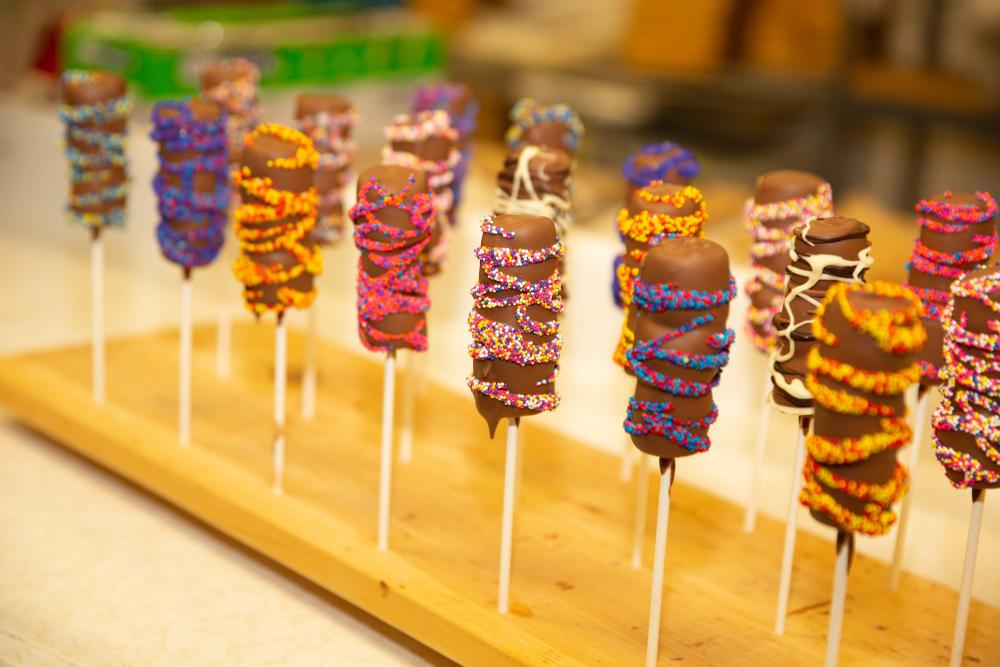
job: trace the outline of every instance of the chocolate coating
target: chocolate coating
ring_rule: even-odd
[[[194,120],[204,123],[216,122],[223,112],[220,106],[210,100],[195,97],[186,101]],[[194,191],[201,194],[210,194],[226,183],[216,173],[206,170],[198,170],[193,177]],[[158,152],[160,159],[171,166],[197,159],[201,153],[193,150],[182,151],[168,150],[165,145],[160,145]],[[188,219],[174,219],[169,220],[168,224],[179,232],[193,231],[203,227],[205,223]],[[186,241],[191,247],[206,250],[218,244],[217,240],[204,236],[195,236]],[[182,188],[184,184],[182,176],[171,173],[164,173],[163,177],[166,185],[172,188]],[[167,107],[160,112],[165,119],[171,119],[180,116],[180,111]]]
[[[293,156],[298,148],[296,144],[268,134],[256,137],[251,146],[245,146],[241,156],[241,165],[254,177],[271,179],[274,189],[303,194],[313,187],[313,170],[306,167],[296,169],[268,166],[269,161]],[[289,288],[297,292],[309,293],[313,290],[315,276],[309,271],[304,271],[297,276],[287,281],[261,285],[244,293],[248,304],[263,303],[270,309],[282,304],[277,293],[283,288]],[[290,250],[277,248],[268,252],[258,253],[243,252],[256,264],[264,266],[279,265],[288,270],[300,262]],[[244,224],[248,229],[269,230],[297,223],[302,216],[287,216],[274,221]],[[243,193],[243,204],[267,204],[263,200]],[[305,245],[315,244],[307,239],[303,241]]]
[[[729,288],[730,272],[728,255],[722,246],[702,238],[681,237],[666,240],[651,249],[644,259],[639,275],[645,283],[657,285],[670,285],[685,291],[721,291]],[[667,310],[659,313],[634,306],[636,342],[655,340],[678,329],[697,317],[712,314],[713,320],[668,342],[666,346],[677,351],[699,354],[711,354],[717,351],[709,345],[710,339],[725,331],[729,308],[728,303],[709,310]],[[711,392],[698,396],[684,396],[667,393],[638,379],[634,395],[637,400],[672,404],[672,416],[681,420],[703,418],[710,414],[713,404]],[[643,452],[665,460],[688,456],[695,453],[660,435],[631,435],[632,443]],[[699,370],[680,367],[669,361],[654,359],[645,362],[651,369],[677,379],[709,383],[722,371],[718,368]],[[706,435],[708,427],[691,430],[697,435]]]
[[[256,124],[257,110],[259,71],[258,67],[248,60],[241,58],[218,58],[210,62],[202,71],[200,77],[202,95],[221,104],[227,111],[227,132],[229,136],[229,148],[230,160],[235,164],[240,164],[244,136],[251,132]]]
[[[318,199],[318,217],[312,235],[319,244],[327,245],[339,240],[343,234],[345,213],[343,197],[343,190],[350,179],[355,148],[351,140],[353,121],[334,123],[325,123],[320,127],[305,127],[302,121],[312,119],[320,114],[345,119],[352,118],[353,108],[349,100],[339,95],[318,93],[301,93],[296,96],[295,115],[301,129],[313,139],[321,159],[313,177]]]
[[[126,80],[118,74],[100,71],[91,71],[85,79],[62,80],[60,91],[62,102],[69,107],[78,107],[110,102],[127,94]],[[78,167],[82,177],[72,179],[70,190],[72,197],[98,195],[107,188],[119,186],[128,180],[126,169],[121,165],[103,163]],[[100,122],[75,122],[67,126],[65,137],[67,147],[89,156],[97,156],[103,153],[100,145],[74,138],[69,131],[74,127],[111,136],[123,137],[127,129],[127,119],[123,118]],[[127,199],[123,193],[119,198],[91,203],[71,203],[70,208],[79,214],[107,214],[123,210]],[[94,227],[94,235],[100,234],[100,227]]]
[[[928,249],[948,255],[970,251],[981,245],[975,241],[978,236],[996,236],[996,218],[984,223],[969,225],[964,231],[944,232],[925,225],[920,226],[918,242]],[[938,318],[925,314],[923,322],[929,338],[928,342],[918,356],[921,360],[938,369],[944,364],[943,348],[944,334],[942,325]],[[947,293],[954,279],[921,271],[911,264],[908,271],[907,284],[913,287],[934,290]],[[964,193],[956,193],[948,197],[941,195],[928,199],[933,203],[956,205],[970,205],[982,212],[981,202],[974,194]],[[973,261],[953,265],[954,269],[966,273],[982,266],[982,262]],[[925,374],[921,381],[922,388],[940,384],[941,377]],[[935,215],[926,215],[931,221],[948,222],[945,218]]]
[[[497,196],[495,207],[495,214],[521,214],[548,217],[555,222],[560,237],[564,237],[571,221],[570,205],[571,189],[571,161],[568,155],[561,150],[532,146],[526,146],[508,152],[503,163],[503,167],[497,176]]]
[[[915,353],[891,354],[879,348],[872,337],[849,323],[837,302],[833,300],[826,308],[823,324],[837,339],[837,345],[817,343],[824,358],[840,361],[862,370],[873,372],[896,372],[913,365],[916,359]],[[816,403],[814,417],[814,433],[830,439],[855,438],[880,432],[882,418],[877,416],[845,414]],[[823,466],[840,477],[871,484],[884,484],[892,479],[897,465],[897,449],[887,449],[857,463]],[[906,300],[859,291],[848,293],[847,300],[855,312],[863,310],[897,313],[911,307]],[[891,407],[899,415],[905,414],[904,392],[891,396],[864,392],[833,380],[825,375],[819,375],[816,379],[823,385]],[[839,504],[854,514],[864,515],[867,501],[829,486],[817,479],[816,483]],[[841,528],[827,512],[810,509],[811,515],[819,522],[835,528]]]
[[[788,201],[816,194],[826,182],[817,175],[808,172],[792,170],[776,170],[764,174],[758,177],[751,205],[762,205]],[[768,282],[762,282],[755,276],[747,287],[752,307],[761,311],[771,312],[780,307],[784,292]],[[752,264],[777,275],[783,274],[789,262],[789,255],[783,252],[766,256],[751,256]],[[760,224],[767,229],[791,229],[803,220],[797,216],[761,220]],[[750,322],[749,325],[757,336],[769,337],[774,335],[767,325]]]
[[[964,327],[969,333],[995,337],[1000,329],[1000,319],[995,312],[979,301],[959,296],[954,303],[953,318],[964,318]],[[1000,475],[1000,464],[992,460],[977,444],[975,436],[962,430],[951,431],[935,428],[935,437],[939,444],[972,458],[987,470]],[[944,388],[942,404],[934,416],[936,420],[943,409],[947,407],[952,411],[961,414],[961,406],[954,404],[950,385],[955,381],[948,379]],[[968,272],[961,280],[966,281],[983,277],[1000,275],[1000,265],[995,264]],[[984,359],[996,360],[998,353],[963,345],[967,352]],[[998,417],[984,406],[972,405],[971,409],[996,424]],[[963,473],[946,468],[945,473],[951,482],[958,484],[963,481]],[[994,483],[986,481],[968,487],[975,489],[991,489],[1000,488],[1000,480]],[[1000,289],[989,293],[990,302],[1000,303]],[[1000,374],[988,373],[987,377],[994,381],[1000,381]],[[991,442],[994,451],[1000,450],[1000,442]],[[990,397],[994,401],[1000,401],[1000,395],[994,394]]]
[[[383,185],[389,194],[400,194],[406,192],[405,203],[410,204],[418,193],[429,194],[427,176],[422,170],[393,165],[377,165],[362,171],[358,178],[358,192],[373,179]],[[426,332],[426,314],[399,312],[389,314],[380,320],[372,321],[373,328],[386,334],[399,335],[413,330],[422,324]],[[374,215],[380,222],[398,229],[408,231],[413,230],[414,226],[407,212],[395,207],[385,207]],[[387,270],[373,263],[370,251],[362,251],[360,261],[361,269],[369,276],[376,277],[384,274]],[[379,341],[366,337],[370,345],[394,349],[416,349],[402,338],[394,338],[387,341]],[[424,240],[425,236],[412,239],[408,244],[391,254],[398,254]],[[374,233],[369,236],[378,241],[392,241],[383,234]],[[369,192],[367,200],[373,202],[377,199],[375,192]],[[407,189],[412,177],[413,185]],[[360,335],[365,336],[363,330]]]
[[[813,411],[812,396],[805,387],[806,359],[815,342],[811,331],[816,309],[834,282],[862,282],[872,262],[869,253],[868,226],[856,220],[842,217],[816,218],[797,228],[789,263],[786,269],[786,293],[781,309],[772,320],[778,333],[777,348],[771,359],[772,383],[772,401],[781,411],[808,417]]]
[[[300,119],[320,113],[338,114],[350,112],[352,108],[350,101],[340,95],[319,93],[310,93],[300,93],[296,96],[295,111],[295,118]],[[350,126],[341,136],[350,136]]]
[[[449,166],[442,173],[426,174],[434,197],[436,215],[432,225],[432,237],[421,257],[424,275],[431,276],[442,272],[446,259],[446,247],[447,237],[444,230],[444,222],[450,218],[453,207],[453,189],[454,175],[453,166]],[[436,134],[414,141],[395,139],[389,141],[388,148],[395,153],[408,154],[418,162],[446,163],[454,157],[457,162],[458,155],[454,153],[458,144],[455,138],[441,134]],[[415,127],[421,124],[419,116],[401,115],[394,120],[393,125],[398,128]],[[410,162],[410,158],[403,158],[403,164]],[[389,161],[394,161],[390,153]]]
[[[503,360],[474,360],[472,373],[475,378],[489,382],[503,382],[512,393],[530,395],[550,393],[554,391],[554,382],[538,384],[554,375],[557,363],[542,363],[522,365]],[[533,250],[541,250],[555,244],[558,239],[554,223],[546,217],[522,215],[500,215],[494,217],[494,225],[500,229],[514,233],[514,238],[504,238],[498,235],[483,233],[480,247],[489,248],[495,247]],[[473,391],[477,411],[486,421],[492,438],[499,422],[506,418],[518,418],[538,413],[539,410],[511,406],[477,391]],[[499,270],[508,275],[534,282],[548,278],[562,265],[560,260],[554,258],[522,266],[505,267]],[[517,325],[515,305],[496,308],[478,308],[477,312],[485,318],[513,326]],[[528,306],[527,317],[537,322],[550,322],[556,320],[557,314],[540,306]],[[542,336],[521,331],[518,335],[532,343],[545,343],[553,340],[556,335]],[[480,284],[498,285],[481,267],[479,274]],[[503,290],[495,295],[500,298],[514,295],[511,290]]]

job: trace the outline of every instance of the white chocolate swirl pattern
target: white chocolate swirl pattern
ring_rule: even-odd
[[[533,158],[546,155],[544,147],[530,145],[524,147],[520,153],[514,173],[512,186],[510,195],[501,187],[497,188],[494,209],[496,214],[517,214],[539,216],[550,218],[555,224],[559,237],[563,238],[572,222],[571,202],[550,192],[538,193],[534,185],[530,168],[530,163]],[[547,182],[550,178],[543,165],[537,174],[540,179]],[[519,198],[522,190],[528,194],[528,198]]]
[[[794,302],[800,299],[810,304],[813,309],[818,308],[826,291],[817,297],[810,294],[820,282],[826,281],[850,283],[864,283],[864,274],[873,264],[869,246],[861,250],[854,259],[826,253],[801,255],[795,250],[794,243],[789,253],[790,261],[787,267],[786,295],[782,302],[781,311],[787,318],[787,324],[776,328],[777,337],[787,342],[787,350],[780,344],[772,353],[770,361],[770,375],[775,386],[797,401],[811,403],[807,406],[790,406],[777,403],[772,392],[769,402],[783,412],[806,418],[813,414],[812,395],[805,385],[803,378],[796,377],[788,378],[776,368],[777,364],[788,363],[796,354],[796,335],[803,326],[807,336],[811,337],[813,318],[797,321],[794,310]],[[795,236],[810,246],[817,245],[808,238],[813,219],[796,228]],[[828,269],[839,269],[850,268],[850,275],[845,276],[832,273]],[[793,284],[795,275],[803,279],[801,284]]]

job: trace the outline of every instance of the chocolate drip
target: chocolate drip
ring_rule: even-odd
[[[1000,488],[1000,265],[994,265],[968,272],[952,286],[953,307],[945,310],[943,399],[932,418],[937,457],[945,467],[946,475],[955,487],[979,490]]]
[[[684,303],[650,308],[641,299],[633,303],[635,326],[635,346],[628,356],[630,368],[637,377],[634,401],[630,402],[626,427],[635,446],[643,452],[661,458],[661,471],[665,460],[692,455],[708,448],[707,434],[716,409],[711,390],[717,383],[728,354],[733,334],[726,326],[730,301],[735,295],[735,284],[730,273],[728,254],[722,246],[703,238],[674,238],[665,240],[646,254],[638,279],[645,285],[668,291],[679,298],[688,293]],[[662,433],[638,433],[651,420],[638,405],[638,401],[664,406],[664,417],[672,422]],[[677,359],[663,358],[663,351],[672,351],[700,359],[702,363],[679,364]],[[652,380],[652,373],[670,379],[659,386]],[[706,293],[715,293],[715,302],[704,303]],[[644,344],[651,344],[649,354],[644,354]],[[721,356],[715,363],[709,359]]]
[[[807,357],[815,342],[812,332],[812,323],[817,309],[830,286],[838,282],[861,283],[872,263],[868,226],[854,219],[839,217],[813,219],[796,228],[786,273],[786,290],[781,309],[772,320],[778,337],[777,348],[771,355],[772,402],[780,411],[804,417],[813,413],[813,399],[804,382]]]
[[[473,291],[475,307],[469,321],[474,343],[469,352],[474,359],[470,382],[477,409],[486,421],[492,438],[499,422],[505,418],[518,418],[553,409],[558,403],[554,382],[558,365],[558,350],[561,344],[556,321],[562,306],[560,291],[561,246],[553,222],[545,217],[522,215],[487,216],[483,222],[482,249],[507,248],[539,254],[512,266],[491,265],[490,260],[481,260],[478,285]],[[504,332],[495,338],[481,334],[475,323],[477,317],[485,318],[482,327],[491,327],[491,323],[499,323]],[[518,353],[519,349],[548,346],[555,348],[554,354],[530,358]],[[491,271],[498,277],[508,276],[526,282],[520,286],[508,285],[490,276]],[[527,295],[528,305],[516,305],[512,303],[486,303],[490,300],[513,300],[520,295]],[[476,383],[490,383],[485,388]],[[537,299],[530,298],[537,291]]]
[[[356,146],[351,139],[354,122],[355,110],[348,100],[336,94],[301,93],[296,97],[295,116],[298,128],[312,139],[320,157],[315,174],[315,186],[318,198],[318,219],[312,235],[319,244],[326,245],[334,243],[342,237],[344,228],[344,189],[351,178]]]

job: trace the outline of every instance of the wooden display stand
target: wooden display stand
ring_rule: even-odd
[[[301,337],[290,335],[290,400],[284,496],[270,492],[272,325],[234,327],[232,378],[223,382],[215,376],[214,329],[194,330],[192,447],[179,447],[176,432],[176,332],[109,341],[107,353],[107,403],[95,407],[90,396],[88,346],[0,360],[0,400],[22,422],[142,487],[458,662],[478,665],[541,664],[641,665],[644,659],[650,571],[629,567],[634,490],[618,480],[617,456],[593,450],[523,419],[523,486],[516,515],[511,614],[496,613],[497,567],[504,452],[502,434],[493,443],[469,396],[434,387],[417,407],[414,461],[395,468],[390,551],[378,552],[375,541],[381,371],[381,357],[357,355],[330,345],[321,346],[316,419],[298,420],[297,380],[304,348]],[[754,535],[742,533],[741,509],[687,485],[681,460],[672,499],[660,664],[773,666],[816,663],[823,654],[835,555],[832,541],[800,534],[786,636],[771,633],[783,525],[763,517]],[[907,575],[897,594],[887,590],[887,567],[860,556],[852,569],[841,656],[844,665],[945,664],[957,595],[944,587]],[[1000,623],[1000,610],[974,603],[965,657],[984,664],[997,659],[994,630]],[[724,456],[728,443],[716,442],[712,456]],[[613,400],[596,392],[593,400]]]

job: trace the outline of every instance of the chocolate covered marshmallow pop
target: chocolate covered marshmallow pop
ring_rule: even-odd
[[[706,433],[719,414],[711,393],[720,380],[722,368],[727,364],[734,334],[726,325],[730,303],[738,291],[729,270],[728,256],[722,246],[702,238],[675,238],[666,240],[650,250],[634,283],[635,343],[626,355],[629,368],[637,379],[635,395],[630,399],[625,428],[638,450],[664,460],[687,456],[707,450],[711,444]]]
[[[354,241],[361,253],[358,263],[358,326],[361,342],[368,350],[386,352],[383,398],[378,524],[378,545],[381,550],[388,549],[396,349],[427,350],[426,313],[430,306],[427,279],[422,268],[421,256],[430,240],[435,214],[425,171],[394,165],[380,165],[368,169],[359,174],[357,200],[349,215],[354,223]]]
[[[815,342],[812,332],[812,324],[816,311],[829,288],[836,283],[845,282],[861,283],[873,262],[870,255],[869,226],[854,219],[839,217],[811,219],[796,228],[786,271],[786,292],[779,311],[773,319],[777,340],[776,347],[771,356],[772,402],[780,411],[802,417],[810,417],[813,411],[813,397],[805,386],[806,360]]]
[[[277,313],[279,321],[287,308],[307,308],[315,298],[314,278],[322,271],[322,259],[311,232],[315,225],[317,199],[313,181],[318,155],[310,139],[297,130],[273,123],[261,125],[245,137],[240,168],[234,179],[244,201],[235,211],[235,233],[242,252],[234,264],[234,272],[244,287],[245,306],[257,316],[271,312]]]
[[[896,520],[891,505],[903,496],[908,480],[906,468],[897,461],[897,451],[908,443],[912,432],[905,418],[904,392],[919,380],[917,353],[927,340],[919,318],[920,302],[913,293],[897,284],[878,281],[868,285],[840,283],[831,287],[813,322],[813,332],[818,342],[809,353],[806,383],[815,400],[814,429],[806,441],[808,454],[803,469],[804,484],[799,498],[816,520],[844,532],[871,535],[884,535]]]
[[[191,275],[194,268],[206,265],[214,261],[222,247],[231,191],[228,175],[228,158],[225,111],[214,103],[198,99],[158,102],[152,109],[153,130],[150,137],[159,145],[159,170],[153,181],[160,217],[156,232],[162,255],[182,268],[180,329],[179,440],[182,445],[190,444],[192,323],[191,318]]]
[[[630,310],[632,299],[632,284],[642,262],[650,248],[665,239],[683,236],[703,236],[702,228],[707,220],[707,213],[701,192],[696,187],[654,182],[634,192],[627,206],[619,211],[617,219],[619,230],[625,240],[626,258],[618,273],[621,298],[625,306],[625,315],[620,340],[613,356],[615,362],[627,369],[625,354],[631,348],[634,338]]]
[[[79,70],[66,70],[61,77],[61,95],[60,118],[65,126],[65,151],[70,164],[71,191],[68,212],[71,222],[88,228],[95,239],[105,227],[120,227],[124,225],[124,211],[128,186],[126,147],[127,122],[133,107],[132,98],[127,94],[125,80],[117,74]]]
[[[662,141],[644,145],[627,158],[622,167],[622,175],[627,184],[626,202],[633,192],[655,181],[684,185],[690,184],[699,176],[701,169],[700,163],[695,155],[688,149],[681,145],[671,141]]]
[[[962,663],[972,584],[986,490],[1000,488],[1000,266],[994,265],[973,271],[952,283],[949,301],[942,314],[944,326],[944,363],[942,367],[942,400],[932,418],[936,456],[954,488],[971,490],[973,503],[951,652],[951,666]]]
[[[315,278],[322,270],[322,260],[318,246],[310,235],[316,223],[317,196],[313,184],[318,155],[310,139],[297,130],[277,124],[262,124],[246,136],[241,154],[241,168],[233,178],[242,195],[242,201],[235,211],[235,236],[239,242],[240,254],[233,266],[234,273],[243,285],[245,306],[258,317],[272,311],[277,317],[275,344],[275,411],[276,435],[272,451],[274,492],[281,494],[283,481],[287,333],[284,312],[290,308],[308,308],[316,297]]]
[[[628,363],[637,380],[634,396],[630,399],[624,427],[638,450],[659,458],[661,472],[646,665],[655,665],[658,651],[664,563],[670,494],[675,459],[706,451],[712,445],[707,432],[719,414],[711,392],[719,383],[722,369],[728,362],[734,331],[726,327],[729,305],[737,293],[736,283],[730,272],[728,255],[720,245],[702,238],[671,238],[650,249],[634,282],[635,344],[626,354]]]
[[[896,519],[891,506],[905,494],[908,484],[907,468],[897,461],[897,450],[909,441],[911,433],[905,418],[905,391],[919,381],[920,371],[916,353],[926,343],[926,334],[920,321],[920,303],[915,294],[895,283],[877,281],[869,285],[838,283],[830,288],[814,319],[813,330],[817,343],[809,353],[807,384],[815,399],[814,432],[807,440],[808,454],[803,470],[804,482],[800,499],[817,521],[837,529],[837,556],[827,642],[826,665],[836,665],[845,605],[847,578],[854,545],[854,533],[884,535]]]
[[[453,126],[458,134],[458,146],[460,158],[454,169],[453,193],[454,203],[449,213],[449,222],[453,226],[457,223],[456,210],[461,203],[464,184],[471,160],[473,143],[472,137],[476,129],[479,105],[466,85],[459,82],[443,82],[418,87],[413,94],[411,109],[414,114],[439,110],[444,110],[450,115]]]
[[[509,115],[512,124],[507,131],[505,138],[509,149],[516,149],[526,145],[534,145],[559,149],[567,153],[570,157],[574,158],[584,131],[584,126],[578,114],[567,104],[557,104],[544,107],[531,98],[522,98],[512,108]]]
[[[780,311],[785,291],[785,274],[796,226],[813,218],[833,216],[831,186],[813,173],[790,170],[780,170],[764,174],[757,179],[754,195],[746,204],[746,222],[753,244],[751,248],[751,277],[745,286],[745,293],[750,297],[745,330],[752,344],[761,352],[772,353],[778,341],[773,319]],[[744,531],[752,532],[755,526],[757,506],[762,484],[764,458],[771,410],[767,404],[770,400],[771,379],[769,373],[764,376],[765,388],[761,397],[765,404],[760,413],[749,497],[744,516]]]
[[[445,223],[453,213],[454,195],[452,188],[455,168],[461,158],[457,148],[458,135],[447,112],[439,110],[432,112],[421,112],[413,116],[399,114],[385,130],[387,142],[383,149],[382,159],[384,163],[422,170],[426,173],[435,213],[432,229],[432,236],[421,259],[424,275],[434,275],[442,270],[446,258],[447,240]]]
[[[426,176],[423,171],[400,166],[380,165],[366,170],[359,175],[357,201],[350,214],[355,226],[354,235],[355,244],[361,252],[358,265],[358,311],[359,333],[362,344],[371,351],[390,352],[398,349],[427,350],[426,314],[430,304],[427,292],[427,281],[422,272],[420,255],[429,241],[434,214]]]
[[[1000,487],[1000,267],[992,266],[972,271],[953,283],[950,290],[951,298],[941,314],[944,325],[943,399],[932,417],[936,456],[944,467],[949,480],[954,487],[982,490]]]
[[[472,288],[473,308],[469,317],[469,328],[472,338],[469,353],[473,360],[473,369],[468,381],[478,411],[485,419],[492,439],[500,419],[508,419],[501,546],[498,610],[503,614],[509,610],[510,571],[515,472],[517,468],[517,433],[520,417],[556,409],[560,400],[555,388],[561,345],[558,317],[562,309],[560,270],[564,249],[550,218],[522,215],[490,215],[481,220],[482,240],[475,253],[480,263],[479,282]]]
[[[751,277],[744,289],[752,300],[747,313],[746,330],[752,343],[759,351],[769,353],[776,347],[777,335],[772,319],[780,310],[785,291],[784,286],[785,274],[793,239],[793,231],[796,226],[813,218],[829,217],[833,215],[831,186],[817,176],[807,172],[788,170],[768,172],[758,178],[754,195],[746,204],[746,222],[753,244],[751,248]]]
[[[126,144],[127,121],[133,107],[124,79],[116,74],[78,70],[66,70],[60,78],[61,103],[58,115],[65,126],[65,151],[70,164],[70,193],[67,211],[70,221],[89,230],[91,238],[91,293],[92,392],[95,403],[103,403],[105,395],[105,373],[103,291],[103,243],[100,234],[106,226],[119,227],[124,225],[124,212],[128,186]]]
[[[952,283],[966,273],[988,264],[995,253],[997,244],[996,229],[997,203],[988,193],[956,194],[947,191],[939,196],[921,201],[915,206],[920,230],[908,267],[907,286],[917,293],[924,305],[924,324],[930,341],[921,354],[922,384],[926,386],[940,384],[943,361],[943,314],[949,300],[949,289]]]
[[[625,200],[627,205],[635,191],[655,181],[684,185],[690,184],[700,173],[700,163],[691,151],[680,145],[670,141],[665,141],[645,145],[627,158],[622,167],[622,174],[627,184]],[[612,274],[612,297],[616,306],[623,308],[618,272],[625,259],[626,254],[624,250],[613,259]]]
[[[571,160],[562,150],[530,145],[508,152],[505,158],[502,170],[498,173],[494,211],[496,215],[513,214],[547,217],[555,222],[559,236],[563,238],[571,222]]]
[[[215,260],[223,244],[231,190],[228,174],[228,158],[225,111],[212,102],[195,98],[185,101],[158,102],[152,109],[152,139],[159,145],[159,170],[152,183],[157,196],[160,219],[156,232],[161,251],[168,260],[179,265],[187,275],[194,268],[206,265]]]
[[[801,477],[799,473],[805,458],[804,436],[814,409],[813,398],[805,383],[807,359],[816,342],[812,330],[815,313],[829,289],[838,283],[861,283],[873,262],[870,254],[869,227],[857,220],[840,217],[811,219],[796,227],[786,272],[786,293],[780,310],[773,320],[778,338],[770,359],[770,372],[773,388],[769,399],[780,411],[797,416],[800,424],[795,449],[795,460],[780,575],[775,631],[778,635],[783,634],[791,583],[791,571],[794,554]]]
[[[486,421],[492,438],[500,419],[514,419],[555,409],[559,400],[554,388],[561,342],[557,317],[562,309],[560,268],[564,250],[550,219],[538,216],[501,215],[484,217],[481,226],[483,233],[481,246],[475,251],[480,264],[479,282],[472,290],[474,308],[469,317],[469,326],[473,339],[470,352],[473,362],[473,372],[468,381],[475,398],[477,409]]]
[[[913,419],[914,437],[908,460],[911,477],[914,475],[928,422],[927,415],[931,388],[941,383],[943,374],[943,313],[949,301],[949,289],[952,283],[966,273],[990,262],[996,250],[996,222],[997,204],[988,193],[956,194],[946,191],[942,195],[919,201],[915,208],[920,231],[909,262],[907,286],[919,296],[923,304],[923,323],[928,335],[928,343],[919,354],[922,372]],[[896,589],[900,583],[909,519],[910,496],[906,496],[901,507],[895,547],[890,572],[890,587]]]
[[[344,204],[344,189],[352,177],[352,169],[357,148],[351,136],[356,117],[356,111],[348,100],[338,95],[303,93],[296,96],[295,111],[295,124],[298,129],[311,138],[320,157],[315,175],[315,183],[318,199],[318,217],[313,236],[320,244],[327,245],[339,241],[343,234],[345,213]]]
[[[243,147],[244,137],[257,126],[260,71],[256,65],[244,58],[223,58],[212,61],[201,73],[201,89],[203,97],[218,104],[226,111],[230,158],[234,164],[238,165]]]

